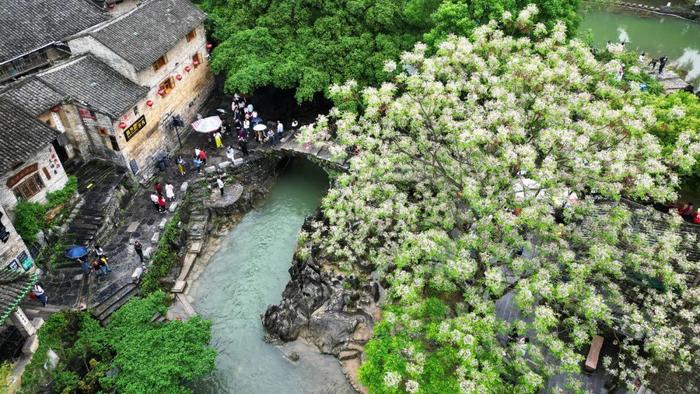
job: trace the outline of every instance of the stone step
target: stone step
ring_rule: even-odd
[[[127,302],[130,297],[135,294],[138,290],[137,286],[133,284],[126,284],[115,293],[98,306],[92,309],[92,313],[99,321],[104,321],[115,311],[122,305]]]
[[[358,351],[354,350],[346,350],[340,352],[338,357],[340,361],[344,361],[357,358],[360,354]]]

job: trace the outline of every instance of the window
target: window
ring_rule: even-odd
[[[159,89],[158,94],[162,96],[163,97],[166,95],[173,89],[174,85],[171,77],[168,77],[159,85]]]
[[[109,136],[112,148],[115,151],[120,151],[120,149],[118,143],[118,142],[115,136]]]
[[[192,57],[192,61],[193,65],[195,68],[199,66],[201,64],[202,60],[201,56],[198,51],[197,54],[196,52]]]
[[[166,64],[166,60],[165,56],[162,56],[156,60],[153,64],[153,69],[154,71],[158,71],[161,68]]]
[[[133,112],[135,116],[138,116],[139,115],[138,106],[134,106],[136,107],[133,107]]]
[[[193,30],[189,32],[186,37],[187,42],[191,42],[196,36],[196,30]]]
[[[42,189],[44,188],[44,184],[38,172],[37,172],[26,178],[23,182],[22,182],[16,186],[13,190],[16,196],[23,198],[28,200],[35,195]]]
[[[47,180],[51,180],[51,176],[50,173],[46,167],[43,167],[43,172]]]

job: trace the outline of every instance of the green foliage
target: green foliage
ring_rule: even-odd
[[[199,378],[214,368],[215,351],[208,347],[210,336],[210,323],[197,316],[184,322],[152,323],[154,315],[165,312],[167,301],[165,293],[157,291],[145,298],[131,300],[115,313],[110,324],[103,327],[87,313],[63,312],[52,315],[39,331],[40,346],[24,373],[22,391],[26,393],[38,392],[43,385],[53,381],[53,392],[64,393],[89,393],[104,392],[143,393],[147,392],[186,393],[190,391],[183,386],[185,382]],[[48,349],[54,350],[60,357],[58,367],[52,373],[44,369]],[[105,376],[110,369],[117,373],[113,376]]]
[[[14,226],[18,233],[26,243],[35,243],[37,240],[36,235],[42,230],[48,229],[51,224],[47,221],[45,216],[48,211],[68,202],[77,190],[77,180],[75,176],[70,176],[65,186],[61,189],[54,192],[47,193],[47,203],[43,204],[21,200],[16,205],[14,214],[15,214]]]
[[[327,93],[328,86],[355,79],[361,86],[376,84],[387,76],[382,67],[386,60],[395,59],[419,40],[425,40],[430,44],[436,44],[450,34],[469,35],[475,27],[508,10],[515,15],[530,1],[524,0],[481,0],[473,3],[462,0],[365,0],[300,2],[293,0],[198,0],[200,7],[209,14],[214,38],[220,43],[212,53],[212,69],[226,74],[225,89],[229,92],[251,93],[258,87],[271,85],[283,89],[295,89],[295,96],[299,102],[310,100],[318,93]],[[543,0],[538,2],[541,11],[537,19],[550,27],[559,19],[563,19],[570,31],[574,31],[578,23],[576,12],[580,0]]]
[[[9,383],[8,381],[13,368],[13,364],[6,362],[2,362],[0,365],[0,393],[7,393],[7,387]]]
[[[152,263],[148,270],[141,280],[141,289],[143,293],[148,294],[158,290],[161,286],[159,282],[161,278],[165,277],[178,261],[177,251],[175,250],[175,246],[179,241],[182,229],[178,228],[180,216],[178,212],[168,222],[164,229],[156,251],[152,258]]]

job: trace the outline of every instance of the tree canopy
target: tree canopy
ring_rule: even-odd
[[[209,14],[213,37],[219,42],[212,54],[212,69],[226,75],[225,89],[230,92],[252,93],[256,87],[269,86],[285,89],[294,89],[298,102],[310,100],[317,93],[325,93],[329,85],[352,79],[363,85],[370,85],[382,80],[388,75],[382,70],[385,59],[396,59],[425,35],[429,43],[436,43],[450,33],[469,35],[473,29],[493,16],[506,10],[515,13],[524,5],[525,1],[505,0],[483,0],[468,2],[464,0],[377,0],[308,1],[288,0],[199,0],[199,4]],[[560,18],[565,20],[568,26],[573,27],[577,24],[575,13],[579,0],[541,0],[542,20],[549,24]]]
[[[348,172],[339,175],[322,204],[323,217],[303,239],[308,242],[300,254],[318,249],[319,257],[352,271],[365,266],[377,271],[388,286],[388,303],[367,347],[360,380],[373,392],[529,393],[561,384],[551,378],[564,375],[567,387],[581,386],[581,364],[593,336],[600,335],[615,349],[600,362],[620,383],[646,382],[662,363],[677,372],[700,367],[700,289],[689,285],[699,270],[698,262],[687,259],[686,246],[695,244],[694,238],[681,232],[679,216],[621,202],[623,196],[646,203],[674,201],[679,171],[687,171],[696,163],[693,154],[700,145],[682,130],[668,155],[660,138],[649,132],[658,120],[637,82],[618,79],[620,45],[609,45],[610,60],[599,62],[582,42],[568,39],[564,22],[551,27],[535,22],[538,10],[531,5],[518,14],[505,13],[500,21],[477,27],[470,38],[452,36],[441,42],[434,56],[423,43],[401,56],[401,66],[389,60],[384,71],[393,75],[378,87],[361,88],[354,81],[329,89],[337,103],[358,103],[359,111],[335,109],[301,132],[304,141],[333,140],[341,146],[336,155],[351,153]]]

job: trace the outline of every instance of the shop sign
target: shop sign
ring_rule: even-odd
[[[33,262],[31,258],[26,251],[24,251],[17,256],[17,260],[24,270],[27,271],[33,266]]]
[[[141,117],[137,119],[134,123],[124,130],[124,134],[126,141],[128,141],[135,136],[138,132],[144,128],[146,124],[146,120],[144,115],[141,116]]]
[[[6,183],[8,188],[12,188],[23,179],[27,176],[39,170],[38,169],[38,163],[33,164],[28,166],[19,171],[18,173],[9,178]]]
[[[89,109],[82,107],[78,107],[79,116],[84,119],[90,119],[95,120],[96,118],[94,114]]]

